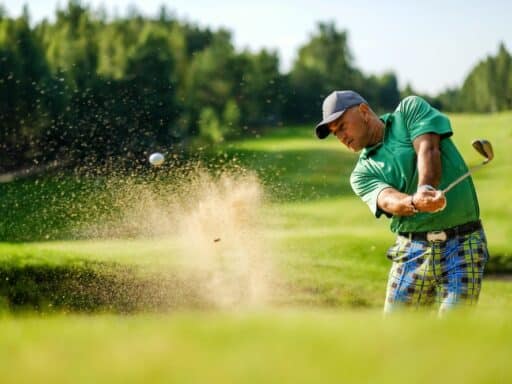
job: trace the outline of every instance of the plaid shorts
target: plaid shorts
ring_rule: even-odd
[[[481,229],[467,235],[450,238],[445,242],[433,242],[418,240],[412,240],[402,236],[398,236],[396,242],[387,252],[387,257],[393,261],[388,281],[384,312],[389,313],[400,307],[418,308],[433,307],[437,305],[440,314],[456,306],[476,304],[479,296],[483,275],[484,267],[489,257],[484,230]]]

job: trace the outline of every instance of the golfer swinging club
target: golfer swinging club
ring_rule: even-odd
[[[363,98],[355,91],[334,91],[323,101],[323,119],[316,127],[317,138],[324,139],[331,133],[343,144],[354,152],[362,151],[350,178],[352,189],[366,203],[377,218],[384,214],[391,219],[391,231],[397,234],[396,243],[387,251],[387,257],[393,262],[390,270],[384,309],[385,314],[403,307],[423,308],[437,304],[440,315],[451,308],[476,304],[480,291],[484,267],[488,259],[486,239],[479,217],[479,206],[472,179],[468,177],[445,195],[440,190],[468,170],[467,166],[451,139],[452,131],[448,118],[419,97],[411,96],[402,100],[394,112],[377,116]]]

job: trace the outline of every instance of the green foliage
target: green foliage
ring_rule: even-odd
[[[400,92],[400,99],[404,98],[408,96],[415,95],[420,96],[426,100],[434,107],[438,109],[446,109],[451,108],[444,104],[442,104],[439,97],[433,97],[429,95],[425,94],[422,94],[416,91],[412,88],[410,84],[407,84],[405,88]],[[454,93],[454,97],[458,96],[458,92]],[[445,96],[444,100],[447,100]],[[448,99],[451,100],[453,99]]]
[[[179,107],[175,87],[178,82],[176,70],[176,59],[173,55],[168,40],[165,35],[165,31],[157,30],[146,30],[134,47],[127,59],[125,77],[125,83],[128,90],[135,91],[131,95],[130,100],[137,100],[137,108],[139,115],[133,120],[137,122],[142,132],[151,133],[138,144],[148,147],[154,146],[158,143],[163,145],[171,143],[170,138],[179,138],[181,132],[172,127],[178,116]]]
[[[193,122],[197,120],[202,110],[207,106],[212,109],[217,116],[221,114],[227,101],[233,92],[236,74],[226,68],[233,68],[235,57],[234,49],[231,43],[229,33],[225,31],[220,31],[213,39],[209,46],[194,56],[188,69],[185,86],[186,101],[189,106],[188,111],[188,118],[190,122],[190,128],[193,129]]]
[[[371,105],[376,107],[377,111],[385,112],[394,110],[399,103],[401,98],[398,89],[398,82],[394,73],[389,72],[383,74],[380,76],[371,76],[364,80],[364,84],[361,92],[370,104]]]
[[[97,37],[99,24],[93,18],[88,8],[83,6],[80,1],[69,1],[67,9],[57,11],[55,24],[50,25],[46,24],[41,30],[40,37],[45,47],[47,61],[53,72],[61,75],[72,88],[81,91],[87,87],[93,79],[96,72],[98,57]]]
[[[462,112],[464,110],[461,99],[460,93],[460,89],[456,88],[448,88],[436,97],[437,103],[436,107],[444,109],[446,111]],[[432,104],[436,104],[434,101]]]
[[[237,132],[240,122],[241,116],[240,109],[237,104],[232,98],[226,104],[223,112],[222,121],[224,134],[227,135]]]
[[[320,23],[300,49],[290,72],[284,74],[279,71],[279,59],[276,52],[265,50],[254,52],[246,50],[239,52],[234,48],[231,34],[224,29],[212,30],[179,20],[164,7],[156,18],[143,16],[134,9],[125,17],[110,19],[103,10],[94,11],[82,1],[70,0],[65,6],[57,10],[53,21],[46,20],[31,26],[28,7],[18,19],[10,18],[2,12],[0,23],[0,172],[56,161],[62,164],[97,163],[114,157],[132,165],[146,157],[149,148],[179,148],[184,151],[196,136],[212,142],[258,133],[266,126],[281,126],[289,122],[310,123],[319,119],[323,98],[334,89],[353,89],[361,93],[377,112],[392,110],[400,100],[396,76],[392,73],[365,75],[356,67],[349,45],[348,32],[337,28],[334,23]],[[512,63],[510,55],[502,43],[496,56],[488,58],[475,67],[461,89],[448,90],[435,98],[426,97],[435,107],[457,111],[499,111],[512,108]],[[405,88],[402,96],[415,91]]]
[[[0,139],[2,151],[0,151],[0,169],[7,169],[19,164],[26,164],[32,160],[41,160],[42,143],[45,129],[49,122],[45,101],[40,99],[41,93],[45,92],[44,88],[49,82],[49,69],[43,57],[43,49],[40,43],[31,31],[27,18],[22,17],[16,20],[6,19],[0,19]]]
[[[215,143],[220,142],[223,138],[221,128],[221,124],[214,109],[210,107],[206,107],[201,111],[199,119],[199,129],[200,137],[205,139],[210,142]]]
[[[237,104],[234,100],[230,99],[227,102],[221,115],[219,115],[213,107],[204,107],[200,113],[198,124],[199,126],[199,137],[209,143],[219,143],[229,136],[233,136],[238,130],[240,119],[240,110]]]
[[[299,50],[298,56],[290,73],[290,86],[293,92],[293,96],[290,101],[291,105],[288,117],[294,121],[312,121],[317,119],[321,110],[321,103],[324,97],[334,89],[358,89],[362,78],[361,74],[354,68],[352,55],[348,46],[348,34],[344,31],[339,31],[333,23],[319,23],[317,32],[311,36],[309,42],[302,46]]]
[[[393,73],[386,73],[380,76],[366,76],[356,68],[348,42],[348,33],[337,29],[334,23],[319,23],[316,33],[312,35],[309,41],[299,49],[298,56],[290,73],[286,107],[286,120],[301,122],[306,122],[318,120],[321,104],[325,96],[336,89],[353,89],[359,92],[375,110],[380,111],[394,109],[399,101],[398,81]]]
[[[439,96],[439,100],[445,109],[455,111],[492,112],[507,110],[512,109],[512,57],[502,42],[498,49],[496,56],[489,56],[477,64],[466,78],[460,90],[448,90]]]
[[[239,71],[241,76],[236,85],[236,89],[237,99],[240,100],[240,124],[247,129],[249,126],[253,127],[275,125],[283,120],[284,106],[284,102],[283,95],[287,94],[290,90],[283,88],[285,81],[284,77],[279,73],[279,60],[276,52],[271,52],[264,50],[255,54],[248,52],[243,52],[238,58],[236,65],[240,67]]]
[[[348,36],[346,31],[338,31],[336,27],[333,23],[318,23],[318,33],[312,36],[310,41],[299,49],[298,57],[292,75],[300,76],[305,72],[309,72],[322,78],[322,84],[331,87],[335,84],[349,83],[354,74],[353,62],[353,58],[348,46]]]

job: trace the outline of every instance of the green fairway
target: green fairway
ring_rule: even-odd
[[[383,254],[393,241],[386,219],[375,220],[366,207],[350,190],[348,177],[357,155],[350,153],[333,138],[324,141],[314,140],[311,127],[290,127],[268,132],[259,138],[226,144],[215,150],[238,159],[244,166],[256,171],[265,184],[271,203],[263,206],[261,214],[264,225],[265,251],[271,255],[278,271],[275,277],[286,289],[280,290],[275,301],[284,304],[346,305],[361,307],[379,307],[382,301],[387,271],[389,264]],[[54,238],[76,236],[75,223],[91,218],[96,220],[108,206],[100,184],[60,177],[52,179],[27,181],[1,185],[5,220],[2,227],[3,240],[30,238],[38,239],[47,231]],[[486,137],[494,144],[496,159],[474,176],[492,257],[487,270],[494,273],[510,273],[512,269],[512,248],[507,241],[512,236],[511,207],[505,202],[512,183],[508,176],[512,168],[512,155],[507,149],[512,133],[512,113],[494,115],[453,115],[454,139],[469,164],[480,162],[479,156],[470,146],[471,139],[479,137]],[[176,240],[172,236],[158,239],[140,239],[53,241],[0,244],[1,264],[6,272],[14,265],[18,272],[27,266],[54,268],[80,266],[86,273],[93,262],[97,269],[116,269],[118,265],[134,265],[149,271],[159,269],[162,265],[171,269],[187,263],[177,250]],[[489,289],[495,283],[488,280]]]
[[[389,265],[384,253],[394,240],[386,219],[375,220],[364,203],[353,195],[347,179],[357,158],[333,138],[323,141],[315,140],[311,127],[290,127],[267,132],[258,138],[223,144],[214,150],[216,158],[236,158],[238,163],[256,172],[265,186],[266,198],[258,213],[259,230],[251,237],[236,239],[223,235],[209,240],[208,251],[215,257],[239,249],[245,239],[258,240],[245,246],[269,262],[264,302],[229,306],[234,311],[210,311],[218,306],[205,293],[209,288],[200,284],[218,270],[196,270],[208,261],[194,256],[201,244],[201,231],[192,231],[186,244],[172,231],[149,236],[135,226],[155,218],[131,214],[127,237],[99,238],[80,230],[87,224],[118,214],[118,205],[106,216],[102,210],[110,207],[102,180],[77,180],[70,177],[24,180],[0,185],[4,221],[0,227],[0,318],[1,371],[4,382],[220,382],[415,382],[508,383],[512,378],[510,366],[512,334],[512,244],[512,209],[508,201],[512,185],[512,151],[508,150],[512,139],[512,112],[493,115],[453,115],[454,139],[469,165],[482,161],[470,144],[473,138],[487,138],[493,143],[496,159],[474,176],[491,255],[477,312],[438,320],[430,313],[381,319],[381,310]],[[243,283],[260,269],[250,269],[235,282]],[[221,259],[225,269],[234,258]],[[236,291],[245,292],[240,285],[228,285]],[[220,226],[219,233],[233,233]],[[137,193],[134,200],[142,200],[145,196]]]

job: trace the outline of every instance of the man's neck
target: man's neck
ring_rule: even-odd
[[[380,119],[376,119],[371,126],[371,133],[370,142],[369,140],[370,146],[376,145],[382,141],[383,141],[385,130],[385,125]]]

